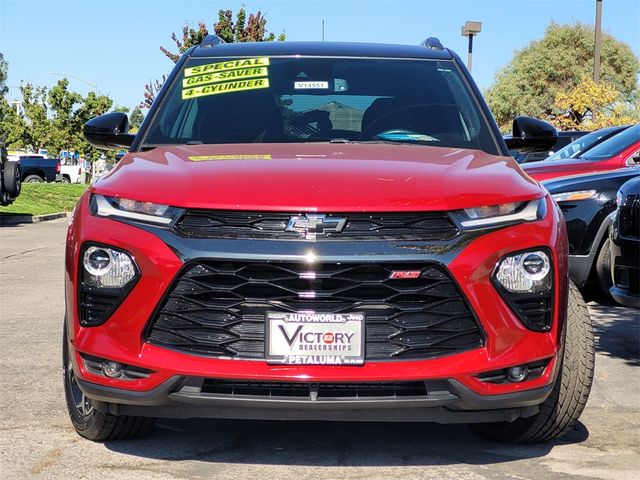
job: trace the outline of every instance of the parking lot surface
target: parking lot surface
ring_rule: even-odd
[[[121,442],[93,443],[79,437],[72,429],[65,410],[60,353],[63,316],[63,253],[67,219],[38,224],[0,228],[0,342],[1,350],[0,431],[0,474],[3,479],[25,478],[148,479],[216,478],[237,480],[246,478],[311,479],[537,479],[573,478],[636,479],[640,470],[640,313],[634,309],[590,304],[597,340],[596,375],[591,397],[580,423],[564,440],[544,445],[506,445],[484,441],[461,425],[223,421],[213,420],[160,420],[147,438]]]

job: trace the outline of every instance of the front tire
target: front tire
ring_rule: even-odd
[[[548,441],[562,436],[576,423],[585,407],[588,399],[594,374],[595,358],[595,350],[591,319],[583,299],[574,284],[570,283],[565,341],[559,372],[553,389],[546,401],[540,405],[540,413],[528,418],[520,418],[512,422],[505,422],[471,425],[472,429],[481,435],[494,441],[507,442],[535,443]]]
[[[77,433],[83,437],[93,441],[119,440],[133,438],[143,435],[151,428],[156,420],[152,418],[132,416],[118,416],[100,412],[93,407],[91,400],[79,388],[69,356],[69,350],[67,339],[66,325],[65,323],[63,338],[63,356],[64,388],[68,412],[72,423]]]
[[[15,197],[19,196],[21,189],[21,170],[19,162],[8,161],[4,164],[3,181],[4,185],[4,189],[8,192],[10,196]]]

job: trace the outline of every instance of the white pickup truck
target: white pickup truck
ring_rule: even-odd
[[[63,183],[74,183],[72,184],[81,183],[84,181],[84,169],[83,165],[79,164],[77,165],[61,165],[61,177],[59,181]]]

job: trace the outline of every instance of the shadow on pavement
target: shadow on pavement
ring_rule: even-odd
[[[594,319],[594,332],[596,339],[596,351],[607,356],[624,359],[628,365],[640,366],[640,311],[633,308],[589,303],[589,308]]]
[[[461,464],[481,465],[508,462],[545,456],[555,445],[584,442],[590,434],[581,422],[561,441],[535,445],[513,445],[490,442],[475,435],[464,425],[443,425],[424,423],[365,423],[241,421],[192,419],[188,420],[160,420],[147,437],[136,440],[105,443],[107,448],[116,452],[153,459],[182,461],[189,460],[214,463],[320,466],[417,466]]]

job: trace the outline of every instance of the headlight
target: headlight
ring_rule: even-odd
[[[576,191],[552,194],[553,199],[557,202],[573,201],[580,200],[585,200],[595,198],[599,193],[595,190],[582,190],[580,191]]]
[[[84,269],[83,276],[83,280],[86,285],[90,287],[105,288],[121,288],[128,284],[136,275],[136,270],[132,259],[127,253],[107,247],[97,246],[92,246],[87,248],[83,256],[83,263]]]
[[[461,226],[466,229],[486,228],[539,220],[545,217],[546,211],[546,203],[545,198],[525,202],[514,202],[490,206],[485,206],[454,211],[453,214]]]
[[[166,205],[121,198],[110,197],[94,194],[91,200],[91,210],[92,214],[102,217],[119,217],[138,221],[165,225],[169,225],[179,216],[182,211],[181,209]]]
[[[530,251],[504,257],[500,262],[496,274],[496,279],[507,291],[515,293],[535,293],[548,291],[551,285],[551,277],[549,274],[551,269],[549,257],[544,251]]]

